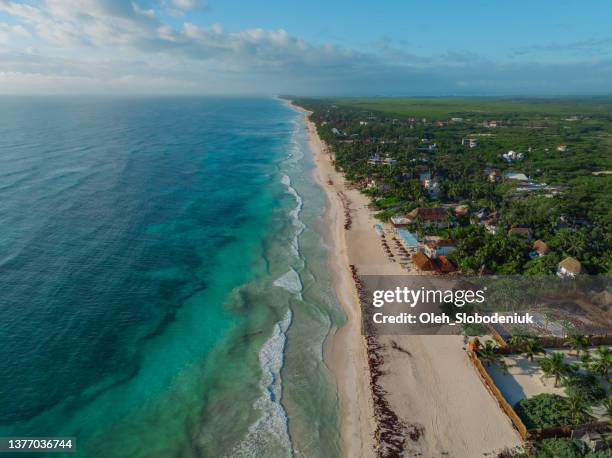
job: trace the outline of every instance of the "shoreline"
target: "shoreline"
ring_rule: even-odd
[[[361,305],[351,270],[355,269],[362,275],[410,275],[418,272],[403,268],[396,262],[391,262],[381,247],[381,238],[373,228],[378,223],[389,237],[394,235],[392,228],[376,219],[370,207],[370,199],[355,188],[346,184],[343,174],[336,171],[308,111],[291,102],[292,107],[304,114],[309,143],[315,160],[315,179],[325,192],[329,203],[323,222],[329,229],[329,263],[336,294],[348,321],[334,333],[326,343],[325,361],[336,378],[339,402],[340,440],[343,456],[375,456],[385,449],[413,455],[434,456],[449,455],[468,458],[522,443],[517,432],[480,380],[467,358],[462,336],[432,336],[400,335],[365,338],[361,334]],[[386,425],[389,414],[396,419]]]
[[[332,179],[336,173],[325,152],[325,146],[317,134],[315,125],[309,118],[310,112],[292,103],[291,107],[303,114],[307,130],[307,137],[316,167],[313,172],[316,183],[324,190],[328,204],[323,217],[323,223],[327,228],[324,238],[330,250],[336,256],[328,256],[333,286],[338,300],[346,317],[346,322],[329,335],[324,348],[324,361],[336,378],[339,405],[340,437],[342,456],[375,457],[373,440],[375,424],[369,382],[365,344],[361,331],[361,316],[360,305],[349,267],[349,256],[344,224],[345,205]]]

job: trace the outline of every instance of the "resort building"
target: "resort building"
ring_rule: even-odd
[[[557,146],[556,150],[559,152],[565,152],[567,150],[567,146],[565,144],[561,144]]]
[[[532,230],[528,227],[512,227],[508,232],[509,237],[510,236],[515,236],[524,237],[530,240],[531,240],[532,234]]]
[[[425,226],[448,227],[449,223],[449,219],[447,211],[443,208],[435,207],[437,208],[422,208],[422,207],[413,210],[409,213],[406,216],[410,223],[415,223],[419,222]]]
[[[387,155],[386,156],[382,156],[378,153],[373,154],[368,160],[368,164],[371,165],[392,165],[396,164],[397,161],[391,158]]]
[[[441,256],[445,256],[455,250],[455,245],[452,241],[444,239],[439,239],[437,240],[433,240],[427,241],[424,245],[424,252],[430,259],[435,259]]]
[[[474,148],[478,146],[479,142],[479,140],[475,138],[463,138],[462,141],[462,145],[469,148]]]
[[[453,263],[446,258],[446,256],[439,256],[436,260],[436,266],[438,271],[442,273],[451,273],[456,271],[457,269]]]
[[[539,239],[534,242],[533,247],[536,256],[540,257],[545,255],[549,253],[550,252],[550,248],[549,247],[545,242],[540,239]]]
[[[511,150],[506,153],[502,154],[503,159],[507,162],[512,162],[519,161],[525,158],[523,153],[518,153],[512,150]]]
[[[584,272],[582,265],[579,261],[572,257],[568,257],[561,261],[558,265],[557,271],[557,275],[561,278],[573,278],[580,274]]]
[[[391,222],[396,228],[405,226],[409,225],[412,221],[405,216],[397,215],[399,216],[394,216],[390,218]]]
[[[504,174],[504,178],[505,180],[514,181],[528,182],[529,178],[523,173],[519,173],[509,172]]]
[[[412,261],[416,268],[422,271],[432,271],[436,270],[433,263],[425,254],[421,252],[416,252],[412,257]]]

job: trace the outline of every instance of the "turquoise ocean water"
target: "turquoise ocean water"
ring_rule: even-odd
[[[322,360],[324,338],[343,320],[330,285],[321,222],[326,199],[311,177],[313,164],[301,115],[276,99],[238,98],[2,98],[0,106],[0,436],[77,436],[79,457],[337,456],[338,452],[337,400],[333,379]]]

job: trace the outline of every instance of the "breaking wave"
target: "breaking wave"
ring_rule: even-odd
[[[260,383],[262,394],[254,403],[254,408],[262,415],[250,427],[244,440],[227,456],[238,457],[270,456],[271,451],[274,451],[274,456],[293,457],[291,442],[288,429],[288,419],[287,414],[281,402],[282,392],[282,380],[280,375],[284,362],[284,350],[286,342],[286,332],[291,323],[292,314],[289,308],[284,318],[274,326],[272,335],[262,347],[259,353],[259,359],[262,372]]]

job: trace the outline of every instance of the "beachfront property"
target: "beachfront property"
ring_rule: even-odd
[[[441,274],[447,274],[455,272],[457,270],[454,264],[448,260],[446,256],[439,256],[435,258],[431,258],[421,251],[418,251],[411,256],[412,263],[417,270],[423,272],[429,272]]]
[[[412,220],[408,218],[404,215],[397,215],[392,217],[391,216],[390,220],[394,227],[398,228],[407,226],[407,225],[411,224]]]
[[[445,256],[455,250],[455,244],[453,241],[436,236],[430,236],[425,238],[425,241],[423,245],[423,250],[426,255],[431,259],[435,259],[441,256]]]
[[[420,251],[412,255],[412,262],[416,268],[420,271],[435,271],[435,266],[430,258],[425,255],[424,253]]]
[[[413,252],[418,251],[419,247],[419,243],[418,236],[403,228],[397,229],[397,233],[402,244],[408,251]]]
[[[448,227],[450,224],[449,215],[446,209],[440,207],[428,208],[424,208],[420,207],[413,210],[406,215],[407,220],[411,223],[415,224],[419,223],[426,227]]]
[[[482,380],[524,439],[533,441],[553,437],[568,437],[583,441],[586,449],[593,451],[607,449],[612,437],[605,400],[610,396],[610,384],[607,378],[607,369],[601,369],[600,361],[605,361],[610,359],[609,335],[590,336],[579,334],[557,338],[527,337],[523,335],[512,335],[505,338],[498,336],[484,345],[477,338],[469,347],[472,361],[482,376]]]
[[[449,215],[447,210],[440,207],[434,208],[417,208],[406,214],[394,216],[390,219],[392,223],[396,228],[406,226],[412,224],[421,224],[426,227],[448,227],[450,223]]]
[[[557,275],[561,278],[574,278],[578,275],[582,274],[584,271],[582,264],[579,261],[572,257],[568,257],[558,263],[557,271]]]

